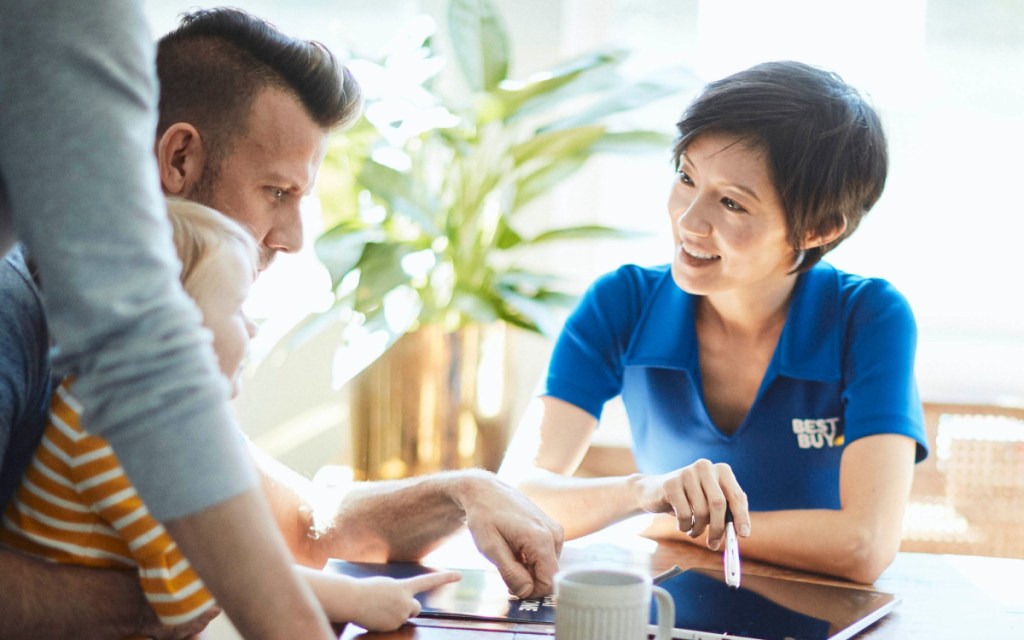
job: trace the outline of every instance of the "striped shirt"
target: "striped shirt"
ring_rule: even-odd
[[[194,619],[215,604],[212,597],[162,525],[152,517],[126,476],[113,451],[104,439],[86,434],[80,427],[81,408],[70,392],[70,382],[64,382],[54,394],[49,421],[40,444],[18,490],[6,509],[0,529],[0,541],[25,552],[60,563],[109,568],[137,568],[146,598],[164,624],[177,625]]]

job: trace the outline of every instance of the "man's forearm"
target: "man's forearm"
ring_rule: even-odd
[[[316,494],[320,489],[286,474],[268,478],[266,462],[261,462],[264,490],[270,494],[277,519],[295,539],[290,546],[301,551],[296,555],[316,559],[311,565],[321,564],[328,557],[370,562],[419,560],[466,527],[481,554],[493,563],[512,592],[522,597],[551,594],[564,534],[560,526],[520,493],[491,473],[480,470],[464,470],[402,480],[359,483],[334,496],[330,506]],[[308,535],[310,520],[297,515],[297,510],[310,504],[318,510],[316,540],[312,541]]]
[[[101,640],[131,635],[143,619],[147,608],[136,572],[96,569],[57,564],[28,557],[15,551],[0,547],[0,617],[0,637],[5,639],[74,637],[84,640]]]
[[[399,481],[366,483],[352,488],[342,497],[332,520],[334,527],[321,534],[321,539],[336,557],[365,561],[418,560],[466,526],[479,551],[495,565],[511,592],[523,598],[551,594],[564,534],[560,526],[525,497],[491,473],[480,470],[464,470]]]
[[[318,569],[332,556],[354,561],[418,560],[461,529],[465,524],[464,495],[469,484],[494,482],[493,476],[478,470],[461,471],[401,480],[358,483],[342,493],[331,496],[328,490],[313,483],[250,443],[250,448],[261,477],[261,485],[279,529],[296,562]],[[311,509],[318,511],[314,519]]]
[[[465,525],[465,509],[461,498],[467,485],[477,482],[493,482],[493,477],[482,471],[461,471],[403,480],[357,483],[343,494],[331,495],[250,443],[250,449],[261,477],[261,485],[279,529],[296,562],[314,568],[322,567],[329,557],[342,557],[349,560],[413,560],[421,558]],[[314,534],[310,527],[318,523],[322,530]],[[311,509],[318,510],[315,521]],[[409,525],[414,514],[415,526]],[[409,517],[395,517],[406,513]]]
[[[324,533],[324,540],[336,556],[355,561],[418,560],[463,528],[466,514],[461,497],[469,485],[483,480],[488,474],[475,469],[393,481],[358,483],[341,498],[331,528]]]

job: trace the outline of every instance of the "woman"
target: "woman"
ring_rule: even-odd
[[[745,556],[872,583],[897,553],[914,463],[927,455],[923,418],[912,372],[917,330],[907,301],[886,282],[842,273],[819,259],[851,234],[882,193],[887,169],[886,143],[876,112],[837,76],[794,61],[762,64],[708,85],[683,115],[674,154],[678,174],[667,203],[675,249],[671,264],[651,269],[628,265],[596,281],[568,320],[556,344],[543,394],[534,402],[508,453],[502,472],[576,537],[640,513],[668,514],[654,521],[650,533],[696,539],[707,529],[707,546],[719,549],[727,507],[732,511]],[[629,416],[639,473],[619,478],[571,479],[589,445],[604,402],[621,393]]]

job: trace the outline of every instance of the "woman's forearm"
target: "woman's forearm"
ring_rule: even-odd
[[[884,527],[872,526],[864,519],[842,510],[791,510],[793,511],[751,512],[751,536],[740,541],[740,556],[792,568],[830,575],[865,584],[874,582],[885,568],[891,564],[899,547],[899,527]],[[704,545],[704,537],[694,540],[679,532],[674,518],[659,515],[644,534],[650,537],[684,540]]]
[[[638,475],[614,477],[584,478],[565,476],[541,469],[535,468],[521,475],[516,485],[522,492],[550,516],[563,526],[567,539],[573,539],[596,531],[643,512],[636,497]]]

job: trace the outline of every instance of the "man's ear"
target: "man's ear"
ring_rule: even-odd
[[[847,228],[847,219],[844,214],[840,225],[823,234],[819,234],[812,232],[808,234],[802,247],[804,249],[810,249],[826,245],[832,242],[841,236]]]
[[[189,192],[192,185],[198,183],[204,169],[206,160],[202,138],[196,128],[188,123],[180,122],[171,125],[157,141],[156,150],[160,178],[164,193],[170,195],[183,196]]]

